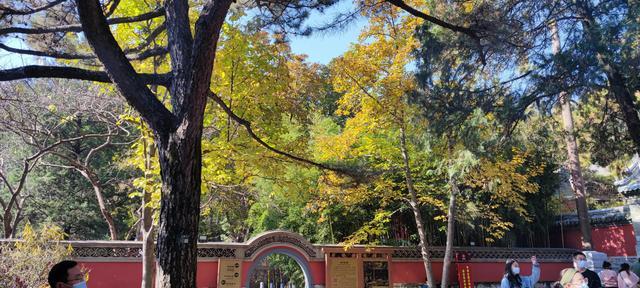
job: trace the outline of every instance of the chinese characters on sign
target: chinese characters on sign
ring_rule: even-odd
[[[241,288],[241,261],[238,260],[220,259],[218,263],[218,288]]]

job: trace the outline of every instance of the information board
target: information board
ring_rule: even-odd
[[[235,259],[220,259],[218,263],[218,283],[217,287],[222,288],[241,288],[241,277],[242,261]]]
[[[357,288],[358,279],[357,266],[357,259],[353,258],[330,258],[330,282],[332,288]]]

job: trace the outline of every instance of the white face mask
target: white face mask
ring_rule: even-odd
[[[512,267],[511,269],[513,274],[516,275],[518,275],[520,272],[520,268],[518,267]]]
[[[87,288],[87,285],[85,281],[82,281],[82,282],[74,284],[72,287],[73,288]]]

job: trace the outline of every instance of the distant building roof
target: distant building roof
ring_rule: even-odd
[[[618,192],[625,194],[632,194],[629,192],[633,192],[640,189],[640,158],[637,153],[631,160],[629,165],[623,173],[627,175],[623,178],[614,182],[614,184],[617,188]]]
[[[607,208],[608,209],[590,210],[589,213],[590,219],[590,223],[595,226],[603,225],[618,224],[626,224],[631,223],[630,210],[628,206],[619,206],[621,207]],[[573,226],[579,225],[579,219],[577,214],[565,214],[557,216],[555,223],[556,225]]]

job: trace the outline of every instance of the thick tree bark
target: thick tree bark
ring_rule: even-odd
[[[191,122],[186,119],[176,132],[172,133],[163,139],[160,135],[156,135],[162,179],[162,192],[159,233],[157,247],[158,251],[156,283],[156,288],[183,287],[195,287],[198,227],[200,215],[201,153],[201,143],[202,121]]]
[[[452,261],[453,255],[453,243],[455,235],[455,224],[456,204],[457,206],[456,198],[459,193],[459,189],[456,182],[453,177],[449,180],[450,190],[451,188],[449,203],[447,218],[447,232],[445,252],[443,263],[442,277],[441,288],[447,288],[449,284],[448,281],[449,281],[450,267]]]
[[[431,263],[429,252],[429,244],[425,230],[424,223],[420,209],[420,205],[418,201],[417,193],[413,184],[413,179],[410,167],[410,159],[406,143],[406,135],[404,127],[401,127],[401,141],[400,146],[403,159],[405,179],[409,196],[408,202],[413,212],[419,239],[419,244],[429,287],[435,287],[436,284]]]
[[[580,227],[582,234],[582,248],[586,250],[592,250],[592,245],[591,228],[586,199],[586,190],[579,160],[578,148],[576,139],[572,114],[572,110],[569,96],[565,91],[561,91],[559,96],[559,100],[562,112],[564,135],[567,151],[567,156],[568,160],[567,167],[570,173],[571,184],[576,200],[577,212],[579,219]],[[560,53],[560,39],[556,23],[552,22],[550,25],[552,36],[552,53],[556,54]]]
[[[117,234],[118,235],[116,226],[112,216],[105,202],[102,184],[95,173],[86,167],[76,167],[76,169],[83,177],[89,181],[94,191],[98,204],[101,214],[108,226],[111,240],[118,240]]]
[[[111,32],[97,0],[76,0],[83,31],[93,50],[104,65],[109,76],[123,96],[141,115],[154,132],[156,144],[158,150],[162,183],[162,193],[156,267],[156,288],[196,287],[197,242],[200,211],[201,160],[201,143],[203,115],[209,90],[217,41],[231,2],[230,0],[208,1],[202,8],[195,26],[195,38],[191,37],[187,1],[166,1],[165,5],[167,29],[173,73],[170,89],[173,111],[169,111],[155,96],[140,78],[129,62]]]

